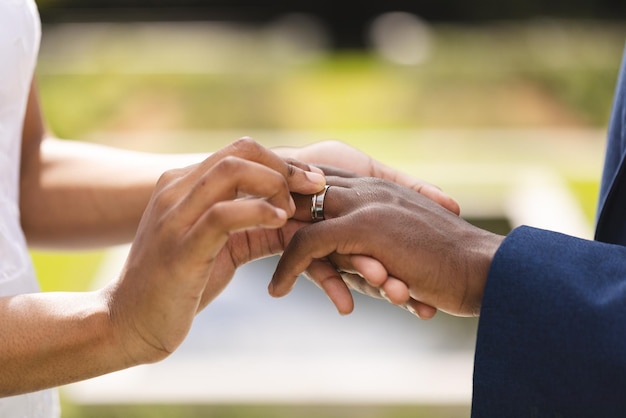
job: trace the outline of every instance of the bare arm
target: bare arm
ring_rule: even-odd
[[[0,396],[9,396],[56,386],[120,369],[133,365],[112,327],[106,297],[100,293],[43,293],[21,295],[0,299],[0,316],[2,320],[1,328],[3,337],[0,341]]]
[[[0,299],[0,396],[8,396],[81,380],[135,365],[159,361],[174,351],[184,339],[195,315],[227,285],[236,267],[241,263],[280,251],[283,239],[279,230],[296,210],[289,190],[313,193],[323,187],[324,177],[287,164],[277,156],[250,140],[242,140],[216,152],[199,164],[166,172],[160,178],[141,218],[127,261],[119,277],[100,290],[92,293],[52,293],[21,295]],[[240,193],[248,198],[238,199]],[[233,235],[240,243],[232,242]]]
[[[22,225],[30,245],[36,246],[72,248],[84,248],[90,246],[105,246],[132,241],[139,221],[159,176],[168,169],[185,166],[201,161],[206,155],[187,154],[173,155],[141,153],[82,142],[56,139],[47,134],[41,113],[36,86],[33,81],[29,98],[23,133],[22,148],[20,199]]]

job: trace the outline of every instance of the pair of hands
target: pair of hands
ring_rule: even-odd
[[[323,288],[343,314],[351,311],[351,295],[335,269],[329,281],[329,265],[321,262],[301,262],[296,259],[302,256],[311,261],[321,253],[302,244],[307,235],[333,220],[310,225],[310,219],[299,215],[299,208],[292,196],[306,196],[319,192],[327,181],[315,164],[337,165],[360,176],[381,177],[434,201],[451,209],[450,216],[456,217],[459,205],[435,187],[396,172],[355,149],[337,141],[328,141],[301,148],[280,148],[271,152],[249,139],[241,139],[213,154],[199,164],[165,173],[158,182],[140,223],[128,258],[119,278],[101,291],[107,304],[114,333],[129,365],[158,361],[173,352],[187,335],[195,315],[220,293],[231,279],[238,267],[252,260],[283,252],[290,241],[273,281],[272,293],[277,296],[287,293],[301,267]],[[404,270],[396,270],[394,260],[368,248],[324,245],[321,258],[335,251],[338,263],[348,266],[343,270],[362,273],[370,281],[355,280],[354,286],[376,294],[378,287],[388,290],[389,298],[400,304],[407,304],[411,298],[398,296],[393,287],[407,288],[402,282],[387,278],[387,272],[402,279],[409,277]],[[352,212],[353,204],[333,209],[331,204],[326,211],[339,219],[353,219],[344,215]],[[341,202],[339,176],[330,191],[329,201]],[[409,288],[417,306],[422,306],[422,295]],[[355,240],[373,241],[362,234],[353,235]],[[370,257],[341,257],[341,255],[362,254]],[[321,239],[336,239],[322,231]],[[424,299],[426,303],[436,307],[430,300]],[[389,237],[397,229],[389,229]]]

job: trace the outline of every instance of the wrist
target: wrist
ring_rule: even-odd
[[[119,290],[116,285],[111,285],[99,290],[100,298],[106,307],[107,317],[107,322],[103,329],[103,333],[107,336],[107,340],[111,346],[111,350],[110,357],[116,361],[114,369],[119,370],[135,366],[152,362],[146,354],[146,351],[137,337],[132,322],[121,306],[119,299],[116,294]]]
[[[465,299],[467,312],[472,316],[479,316],[487,280],[493,260],[497,251],[505,237],[497,234],[482,230],[480,230],[480,235],[474,238],[475,245],[468,246],[471,252],[470,273],[469,271],[467,294]]]

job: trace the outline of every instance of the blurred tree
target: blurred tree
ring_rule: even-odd
[[[43,20],[49,22],[69,20],[210,20],[251,21],[267,21],[288,13],[300,12],[313,15],[327,26],[337,47],[360,47],[365,43],[364,35],[368,26],[374,18],[382,13],[392,11],[403,11],[413,13],[430,22],[476,22],[505,19],[523,19],[540,17],[626,20],[626,0],[556,0],[549,2],[542,0],[511,0],[504,2],[497,0],[420,0],[387,0],[380,2],[364,2],[357,4],[335,0],[318,0],[314,2],[290,2],[283,0],[128,0],[38,0]]]

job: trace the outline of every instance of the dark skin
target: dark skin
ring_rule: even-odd
[[[354,301],[349,289],[355,290],[370,297],[385,299],[389,302],[405,309],[422,319],[431,319],[437,313],[436,309],[410,297],[408,288],[404,282],[388,275],[384,267],[375,259],[362,255],[343,255],[335,253],[321,260],[313,260],[305,272],[306,276],[320,287],[326,293],[342,315],[351,313],[354,308]],[[412,183],[406,182],[398,183],[430,198],[458,216],[460,210],[458,204],[434,186],[422,183]],[[293,192],[294,199],[298,202],[296,216],[289,222],[300,222],[300,226],[284,233],[288,243],[297,229],[310,223],[310,209],[311,195],[304,196]],[[329,176],[347,178],[356,178],[364,176],[341,168],[318,163],[317,167]]]
[[[297,231],[284,251],[270,285],[270,293],[274,296],[285,296],[291,289],[297,276],[314,261],[330,258],[338,270],[326,263],[327,274],[341,277],[337,271],[360,272],[370,286],[383,288],[386,282],[381,277],[381,268],[391,280],[397,279],[404,283],[411,298],[425,305],[459,316],[478,316],[488,272],[494,255],[504,238],[471,225],[456,214],[424,197],[414,190],[383,180],[371,178],[344,178],[327,176],[327,184],[332,185],[327,192],[325,203],[325,220],[308,226]],[[297,210],[296,217],[305,217],[310,207],[310,197],[296,199]],[[362,260],[354,256],[366,256],[366,266],[362,265]],[[395,302],[402,302],[400,287]]]

